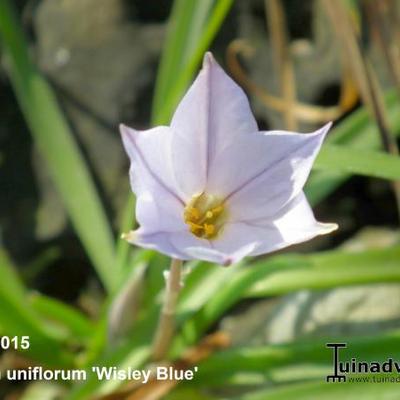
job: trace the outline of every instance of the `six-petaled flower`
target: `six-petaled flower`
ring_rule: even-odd
[[[136,213],[140,228],[125,235],[127,240],[140,246],[157,250],[170,256],[184,260],[197,258],[227,265],[249,255],[258,255],[271,252],[334,230],[336,225],[317,222],[302,190],[330,124],[311,134],[277,131],[260,132],[251,111],[245,94],[225,73],[208,52],[204,57],[203,68],[177,108],[169,127],[161,126],[145,131],[137,131],[122,125],[121,130],[124,145],[131,161],[130,176],[132,188],[137,197]]]

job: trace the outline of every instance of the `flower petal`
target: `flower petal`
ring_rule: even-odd
[[[181,204],[177,202],[175,198],[168,194],[160,190],[153,193],[145,192],[136,198],[136,218],[142,229],[147,234],[160,231],[173,231],[181,229],[187,229],[183,219],[183,208]],[[162,198],[162,202],[158,200]]]
[[[183,252],[179,251],[171,242],[171,237],[176,233],[163,231],[148,233],[144,232],[142,228],[137,229],[139,230],[129,232],[129,233],[123,235],[123,239],[127,240],[129,243],[137,245],[141,247],[156,250],[171,257],[183,260],[192,259],[188,255]]]
[[[251,253],[254,248],[253,244],[243,246],[236,249],[228,254],[213,248],[211,243],[206,240],[196,238],[187,231],[167,232],[163,231],[147,233],[140,228],[138,230],[130,232],[122,237],[131,243],[146,248],[157,250],[174,258],[178,258],[184,260],[198,259],[216,263],[226,266],[239,261],[245,256]]]
[[[219,251],[215,249],[201,248],[202,247],[192,248],[187,248],[187,253],[191,255],[195,259],[200,259],[205,261],[212,262],[225,266],[229,266],[238,262],[251,253],[254,248],[253,243],[248,245],[244,246],[237,249],[233,252],[228,254]]]
[[[249,255],[254,256],[272,252],[294,244],[309,240],[318,235],[328,234],[337,228],[337,224],[326,224],[317,222],[303,192],[301,192],[298,196],[283,208],[279,214],[269,219],[254,221],[231,222],[227,224],[219,237],[212,241],[197,238],[186,230],[170,232],[166,231],[147,233],[141,228],[134,232],[129,233],[126,238],[130,242],[146,248],[154,249],[170,256],[184,260],[199,259],[225,265],[238,262],[243,258]]]
[[[130,177],[132,189],[137,197],[136,207],[137,220],[146,232],[152,232],[160,230],[167,230],[178,229],[184,227],[183,216],[184,203],[175,182],[169,155],[169,148],[171,133],[170,128],[162,127],[140,132],[121,125],[121,132],[124,146],[131,160]]]
[[[338,225],[334,223],[323,223],[316,221],[312,210],[303,192],[300,192],[300,194],[288,204],[285,208],[281,210],[280,215],[275,216],[273,220],[265,225],[266,221],[260,221],[265,226],[271,226],[271,224],[275,227],[281,237],[281,241],[276,243],[273,249],[264,239],[262,243],[251,255],[257,255],[272,251],[309,240],[319,235],[324,235],[332,232],[338,229]]]
[[[178,183],[182,191],[189,196],[203,191],[209,174],[209,166],[216,154],[235,140],[240,135],[257,131],[257,125],[250,109],[248,99],[242,90],[221,68],[208,52],[204,57],[203,68],[179,105],[171,121],[171,127],[174,131],[172,147],[174,167]]]
[[[228,223],[225,228],[220,237],[213,242],[214,247],[221,252],[228,253],[235,252],[237,248],[241,248],[247,245],[253,244],[253,249],[250,255],[254,256],[275,251],[285,247],[311,239],[316,236],[329,233],[338,228],[336,224],[326,224],[317,222],[303,192],[301,192],[298,196],[283,208],[279,214],[269,219]]]
[[[271,216],[296,196],[302,189],[311,169],[312,165],[330,125],[330,123],[318,131],[308,134],[274,131],[263,133],[255,133],[239,137],[228,147],[217,156],[213,162],[212,170],[216,172],[210,176],[207,186],[207,192],[219,195],[226,199],[227,206],[231,220],[238,221]]]
[[[200,239],[198,239],[186,230],[170,232],[172,231],[161,231],[149,233],[145,232],[141,227],[138,230],[129,232],[128,234],[124,235],[124,238],[131,243],[143,247],[157,250],[172,257],[184,260],[194,259],[197,258],[196,250],[205,254],[211,249],[208,241]],[[192,250],[193,254],[190,254]]]

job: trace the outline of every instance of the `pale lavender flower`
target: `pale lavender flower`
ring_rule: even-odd
[[[198,76],[178,106],[169,127],[161,126],[145,131],[137,131],[122,125],[121,130],[124,146],[131,160],[130,177],[132,189],[137,196],[136,215],[140,228],[125,235],[128,241],[143,247],[155,249],[172,257],[182,259],[201,259],[227,265],[249,255],[254,256],[271,252],[337,229],[336,224],[326,224],[317,222],[302,190],[330,124],[311,134],[277,131],[260,132],[251,111],[245,94],[225,73],[208,52],[204,58],[203,67]]]

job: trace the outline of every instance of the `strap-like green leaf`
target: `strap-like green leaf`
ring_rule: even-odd
[[[9,75],[25,118],[41,154],[46,162],[55,184],[63,200],[74,227],[95,267],[105,287],[109,289],[114,288],[116,277],[114,266],[114,252],[113,235],[94,184],[79,148],[59,107],[53,91],[34,66],[29,57],[24,37],[9,0],[1,0],[0,5],[0,36],[7,61]]]

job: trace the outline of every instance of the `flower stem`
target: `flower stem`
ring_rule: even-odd
[[[166,279],[166,289],[165,296],[157,329],[154,338],[152,350],[152,359],[156,361],[163,359],[169,348],[175,329],[175,320],[176,306],[181,286],[181,274],[182,260],[172,258],[169,272]]]

